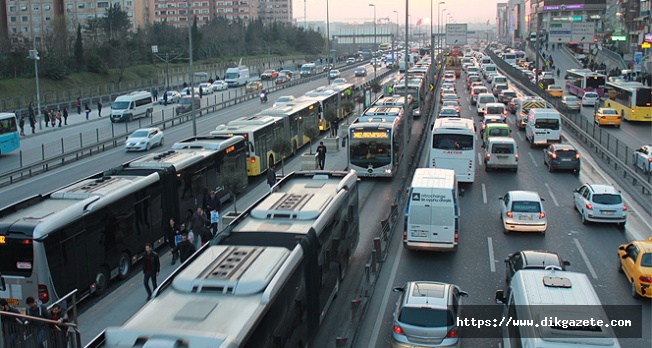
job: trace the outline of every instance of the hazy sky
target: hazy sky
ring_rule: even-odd
[[[396,22],[396,14],[392,11],[398,11],[400,24],[405,24],[405,0],[329,0],[330,14],[330,21],[361,22],[373,20],[374,10],[369,4],[376,4],[376,18],[389,18],[391,22]],[[508,1],[488,0],[449,0],[444,4],[440,5],[441,10],[446,9],[445,14],[449,12],[456,23],[485,23],[489,19],[491,26],[495,25],[495,19],[497,11],[497,3]],[[300,23],[304,18],[304,5],[305,3],[307,21],[326,21],[326,0],[293,0],[293,11],[294,17]],[[409,10],[411,24],[415,24],[419,18],[423,18],[423,25],[427,25],[426,21],[430,16],[431,0],[409,0]],[[442,0],[432,0],[434,23],[437,24],[437,5]]]

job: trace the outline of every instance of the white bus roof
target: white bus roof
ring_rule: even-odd
[[[281,121],[282,117],[254,115],[255,116],[248,116],[239,118],[229,122],[227,125],[218,125],[214,130],[209,133],[211,135],[220,135],[231,134],[235,132],[241,133],[252,132],[264,128],[271,124]]]
[[[475,133],[474,127],[473,120],[460,118],[440,118],[435,121],[433,128],[433,133],[449,131],[464,132],[470,132],[471,135]]]
[[[428,168],[417,168],[414,173],[411,187],[445,188],[453,189],[455,186],[455,181],[456,175],[454,170],[450,169]]]
[[[17,116],[13,113],[6,113],[0,112],[0,119],[13,118]]]
[[[263,110],[256,115],[271,116],[288,116],[299,110],[301,110],[315,103],[315,101],[309,100],[303,100],[295,99],[295,100],[282,105],[277,107],[274,107]]]

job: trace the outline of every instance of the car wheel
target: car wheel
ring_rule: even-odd
[[[630,288],[631,296],[636,299],[640,298],[640,296],[636,290],[636,285],[634,279],[631,279]]]
[[[486,161],[485,163],[485,172],[490,172],[491,170],[487,165]]]
[[[164,138],[161,138],[161,140],[159,144],[159,146],[162,146],[160,147],[164,146]]]
[[[146,149],[145,151],[149,151],[151,149],[151,145],[152,144],[148,143],[147,142]]]
[[[575,176],[579,176],[580,174],[580,170],[578,169],[576,170],[574,170],[574,172]]]
[[[618,255],[617,265],[617,269],[618,273],[624,273],[624,271],[622,267],[622,263],[620,259],[620,255]]]
[[[126,279],[131,270],[131,260],[129,256],[126,252],[123,252],[120,257],[118,267],[119,272],[118,275],[118,279],[122,280]]]
[[[514,167],[516,168],[513,168],[513,172],[516,173],[518,172],[518,167]]]
[[[589,221],[587,220],[583,211],[581,213],[581,220],[582,224],[587,225],[588,225]]]

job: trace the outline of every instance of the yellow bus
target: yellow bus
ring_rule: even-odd
[[[605,93],[606,98],[604,107],[616,109],[624,120],[631,121],[652,122],[652,88],[645,86],[639,82],[625,81],[606,82]]]

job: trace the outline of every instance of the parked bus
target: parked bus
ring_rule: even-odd
[[[585,92],[596,92],[600,97],[604,97],[606,77],[605,75],[594,72],[588,69],[571,69],[566,71],[565,79],[566,89],[569,93],[577,96],[581,98]]]
[[[282,179],[274,188],[274,193],[268,193],[245,211],[212,241],[204,246],[170,275],[154,293],[154,298],[129,319],[122,327],[109,327],[86,347],[133,347],[135,343],[140,346],[199,347],[229,348],[234,347],[266,348],[281,347],[311,347],[321,324],[339,290],[340,283],[346,276],[349,264],[359,239],[359,204],[357,175],[349,172],[320,172],[294,172]]]
[[[0,155],[3,155],[12,151],[19,149],[20,143],[18,125],[15,113],[0,113]]]
[[[44,195],[37,195],[0,209],[0,273],[6,286],[1,292],[0,296],[16,307],[25,309],[25,298],[29,295],[38,295],[39,300],[47,305],[53,303],[77,288],[79,299],[92,294],[100,295],[105,292],[113,278],[127,279],[134,263],[143,256],[145,243],[152,243],[155,248],[163,244],[165,227],[172,216],[179,222],[186,214],[185,208],[195,210],[202,201],[204,190],[218,186],[222,171],[229,170],[235,175],[244,177],[245,143],[242,137],[201,137],[197,143],[212,144],[202,147],[167,151],[151,158],[137,160],[141,165],[129,163],[89,177]]]
[[[349,155],[349,168],[357,172],[359,176],[370,177],[391,177],[395,175],[401,162],[405,150],[404,141],[404,128],[402,113],[401,116],[375,116],[356,120],[349,128],[349,141],[348,145]]]
[[[605,94],[608,98],[605,101],[605,107],[616,109],[621,115],[624,120],[631,121],[652,122],[652,87],[645,86],[639,82],[623,81],[615,81],[613,82],[607,82]]]
[[[473,121],[469,119],[457,118],[441,118],[436,120],[432,130],[432,141],[431,145],[429,167],[434,168],[451,169],[455,171],[458,182],[474,182],[476,157],[475,159],[475,131]]]

